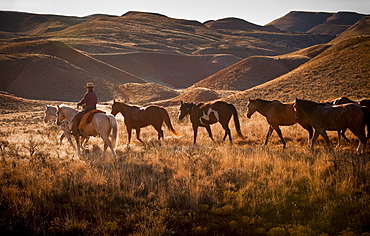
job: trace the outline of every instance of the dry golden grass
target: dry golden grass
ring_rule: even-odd
[[[368,235],[370,214],[370,165],[368,152],[363,156],[354,155],[357,141],[350,135],[353,142],[329,153],[321,143],[313,153],[306,146],[307,133],[297,125],[281,128],[288,142],[287,149],[282,149],[279,139],[274,133],[268,146],[262,145],[268,126],[261,115],[255,114],[250,120],[245,117],[242,108],[238,108],[243,132],[247,137],[246,142],[236,138],[235,129],[232,121],[231,127],[234,140],[233,144],[219,142],[224,134],[219,124],[212,126],[217,143],[212,143],[204,129],[200,129],[197,146],[192,144],[192,130],[188,118],[183,122],[176,121],[177,107],[170,107],[169,111],[174,127],[183,135],[174,137],[165,129],[165,142],[157,142],[155,130],[151,127],[143,128],[141,134],[145,143],[141,144],[134,138],[128,148],[126,144],[127,135],[124,128],[121,115],[117,115],[120,127],[120,141],[117,148],[118,159],[113,159],[109,151],[102,157],[102,142],[100,138],[92,138],[89,142],[89,152],[79,158],[66,141],[61,145],[57,144],[61,132],[56,125],[42,123],[43,113],[41,106],[35,111],[9,113],[0,117],[0,231],[6,234],[22,235],[189,235]]]

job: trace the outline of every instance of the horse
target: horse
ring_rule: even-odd
[[[350,103],[357,103],[356,101],[352,100],[347,97],[337,97],[339,98],[334,98],[322,101],[319,102],[321,103],[325,103],[331,105],[338,105]]]
[[[236,130],[239,137],[241,137],[244,141],[245,137],[241,134],[240,125],[237,111],[234,105],[222,101],[218,101],[213,103],[201,103],[197,104],[191,103],[187,103],[182,101],[179,109],[180,113],[178,119],[182,121],[185,116],[190,115],[190,119],[192,124],[194,135],[193,143],[195,144],[196,142],[198,127],[205,127],[208,133],[210,138],[214,141],[210,126],[212,124],[219,122],[222,126],[225,131],[225,134],[222,141],[225,141],[226,137],[229,136],[229,141],[232,142],[231,132],[228,125],[231,118],[233,115]]]
[[[65,120],[58,126],[62,129],[63,133],[60,137],[60,143],[61,145],[64,138],[64,137],[68,137],[67,138],[72,147],[75,148],[75,146],[72,141],[70,133],[70,123],[66,120]],[[47,123],[52,119],[56,119],[57,115],[58,108],[55,106],[50,105],[46,105],[46,107],[44,119],[43,119],[45,123]]]
[[[314,130],[314,134],[311,143],[311,148],[314,149],[314,144],[319,135],[322,135],[328,147],[331,148],[331,144],[327,135],[326,130],[340,131],[348,128],[359,140],[359,144],[357,150],[358,155],[364,153],[366,146],[367,138],[365,132],[365,126],[370,124],[370,113],[368,109],[357,104],[351,103],[333,106],[327,104],[314,102],[312,101],[296,99],[294,105],[294,115],[297,119],[301,116],[309,117],[311,123]]]
[[[312,126],[309,123],[307,118],[301,117],[299,121],[294,118],[294,114],[293,103],[283,103],[277,100],[270,101],[266,100],[258,99],[249,99],[247,106],[247,112],[246,116],[249,118],[257,111],[265,117],[270,126],[268,132],[266,136],[265,145],[267,145],[270,137],[274,130],[276,131],[280,138],[284,149],[286,146],[286,142],[279,127],[280,126],[288,126],[293,125],[298,122],[301,126],[309,132],[309,139],[311,139],[313,132]]]
[[[152,125],[158,133],[158,140],[164,139],[164,133],[162,129],[163,122],[165,123],[171,132],[176,135],[178,134],[173,127],[169,116],[167,110],[163,107],[155,105],[149,105],[151,106],[141,108],[137,106],[128,105],[123,102],[117,101],[114,100],[112,107],[111,114],[115,117],[119,112],[123,115],[128,135],[128,144],[130,143],[131,137],[132,129],[136,129],[136,136],[138,140],[142,143],[143,142],[140,138],[140,129],[147,126]]]
[[[93,117],[91,122],[86,125],[82,133],[82,138],[85,139],[86,137],[100,135],[104,142],[104,154],[108,146],[112,153],[113,157],[116,157],[116,153],[114,149],[118,138],[118,125],[116,120],[114,116],[110,115],[106,115],[105,113],[95,113]],[[58,106],[57,117],[57,122],[58,126],[63,120],[68,120],[68,122],[72,122],[73,118],[78,112],[77,110],[68,106],[62,105]],[[77,145],[78,155],[81,155],[80,148],[80,135],[76,135],[75,137]],[[109,139],[109,136],[112,131],[112,140]]]

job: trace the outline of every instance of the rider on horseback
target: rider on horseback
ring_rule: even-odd
[[[77,110],[81,105],[84,109],[78,112],[74,118],[72,122],[72,128],[71,133],[74,137],[75,136],[79,133],[80,134],[82,133],[80,129],[80,133],[78,129],[81,120],[86,113],[92,110],[96,109],[97,99],[97,97],[94,91],[94,89],[95,85],[93,83],[89,82],[88,82],[85,87],[87,91],[84,95],[84,96],[77,104]]]

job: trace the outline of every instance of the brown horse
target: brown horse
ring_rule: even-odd
[[[158,106],[152,105],[144,108],[140,108],[136,106],[133,106],[120,102],[114,100],[111,113],[112,115],[116,116],[117,113],[121,112],[125,119],[124,120],[127,129],[128,135],[128,143],[130,143],[132,129],[135,129],[137,138],[140,142],[144,142],[140,138],[140,128],[145,127],[151,125],[155,128],[158,133],[158,140],[159,140],[164,138],[162,127],[164,121],[167,126],[172,133],[177,134],[172,125],[169,117],[168,113],[165,108]]]
[[[311,123],[315,131],[312,139],[311,146],[312,150],[314,148],[314,144],[320,133],[329,147],[331,147],[329,139],[327,135],[326,130],[340,131],[348,128],[360,141],[357,150],[357,154],[363,154],[366,147],[367,138],[365,132],[365,126],[370,124],[370,113],[368,109],[357,104],[346,104],[334,106],[328,105],[329,104],[317,103],[312,101],[296,99],[294,106],[295,112],[295,117],[299,118],[300,116],[309,117]]]
[[[347,97],[337,97],[339,98],[334,98],[322,101],[319,102],[331,105],[339,105],[343,104],[352,103],[354,104],[357,103],[356,101],[352,100]],[[338,133],[338,143],[337,147],[341,146],[340,145],[340,141],[342,136],[347,142],[351,142],[350,141],[345,135],[346,129],[345,130],[337,131]]]
[[[225,131],[225,134],[223,138],[223,142],[228,135],[230,142],[232,141],[231,132],[228,125],[231,118],[233,115],[236,129],[238,136],[244,139],[240,129],[240,124],[236,108],[231,104],[225,102],[219,101],[212,103],[202,103],[196,104],[192,103],[188,103],[181,101],[181,105],[179,109],[180,110],[179,119],[182,120],[185,116],[190,115],[190,121],[191,119],[194,135],[193,143],[196,143],[197,134],[199,126],[205,127],[208,133],[210,138],[214,141],[210,126],[212,124],[219,122],[222,126]]]
[[[276,100],[270,101],[259,99],[249,99],[247,107],[248,108],[247,115],[249,119],[257,110],[261,114],[266,117],[266,119],[270,126],[268,132],[266,136],[265,145],[267,145],[269,139],[274,129],[278,134],[283,144],[284,149],[286,146],[286,142],[279,127],[280,126],[289,126],[298,122],[294,117],[293,103],[282,103]],[[313,130],[310,124],[308,119],[301,117],[299,121],[298,121],[301,126],[309,132],[309,138],[311,139],[313,134]]]

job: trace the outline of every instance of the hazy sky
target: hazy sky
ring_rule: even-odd
[[[227,17],[237,17],[258,25],[264,25],[284,15],[293,10],[304,11],[318,11],[327,12],[350,11],[361,13],[370,14],[370,0],[270,0],[179,0],[97,0],[0,0],[0,10],[6,10],[35,13],[64,15],[73,16],[85,16],[98,13],[117,15],[121,15],[129,11],[138,11],[159,13],[174,18],[193,20],[197,20],[201,22],[209,20],[215,20]]]

